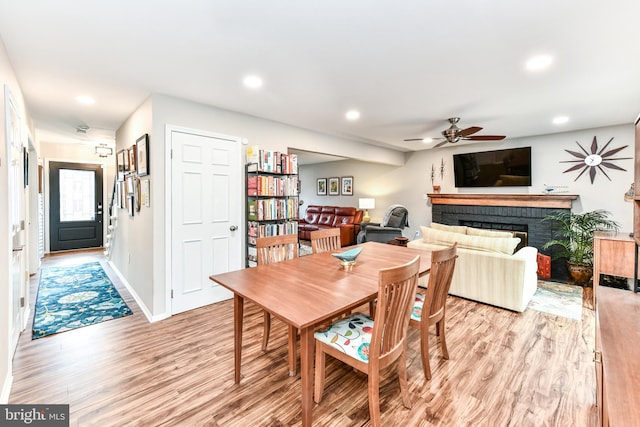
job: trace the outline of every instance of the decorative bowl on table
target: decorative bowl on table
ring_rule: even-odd
[[[363,248],[355,248],[353,249],[339,253],[333,253],[332,255],[340,260],[341,267],[346,270],[351,268],[355,265],[357,256],[359,255]]]

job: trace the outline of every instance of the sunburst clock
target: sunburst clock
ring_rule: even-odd
[[[611,179],[606,173],[605,168],[616,170],[626,171],[627,170],[611,162],[615,161],[632,159],[632,157],[622,158],[614,158],[613,156],[628,146],[628,145],[605,151],[613,140],[613,137],[599,150],[596,136],[594,136],[589,153],[579,142],[575,141],[583,153],[564,149],[578,160],[572,160],[560,161],[560,163],[578,163],[563,172],[564,173],[572,172],[582,169],[574,181],[576,181],[588,170],[591,183],[593,185],[597,171],[599,171],[611,181]]]

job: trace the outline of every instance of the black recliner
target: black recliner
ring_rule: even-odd
[[[362,223],[360,231],[357,238],[357,243],[363,243],[369,241],[385,243],[398,237],[402,237],[402,232],[405,227],[409,226],[408,219],[408,212],[407,208],[401,205],[392,205],[387,210],[383,218],[382,223]]]

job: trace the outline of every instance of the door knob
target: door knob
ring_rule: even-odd
[[[232,231],[236,231],[238,227],[234,225],[232,225],[231,227],[230,225],[230,230]]]

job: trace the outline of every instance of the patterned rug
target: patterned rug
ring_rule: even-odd
[[[35,309],[32,339],[36,339],[53,334],[70,330],[133,314],[131,310],[123,300],[98,261],[69,267],[55,267],[42,270]]]
[[[539,280],[537,290],[527,308],[543,312],[576,320],[580,320],[582,315],[582,287],[578,286]]]

